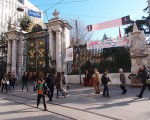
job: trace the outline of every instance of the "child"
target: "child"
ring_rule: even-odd
[[[37,101],[37,109],[40,103],[40,99],[42,98],[43,100],[44,110],[47,111],[46,103],[45,100],[45,96],[48,92],[49,89],[48,88],[43,81],[43,79],[42,78],[38,79],[38,85],[37,85],[35,90],[34,91],[38,90]]]
[[[103,93],[103,97],[107,97],[110,98],[111,96],[109,94],[108,82],[111,82],[108,76],[108,70],[105,70],[103,75],[102,76],[101,80],[103,85],[104,85]],[[105,95],[105,92],[107,92],[107,95]]]

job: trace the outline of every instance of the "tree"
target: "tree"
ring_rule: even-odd
[[[75,46],[81,44],[85,44],[85,42],[90,41],[91,37],[92,37],[92,33],[87,31],[86,28],[86,27],[81,20],[68,20],[71,22],[69,22],[72,27],[72,29],[70,33],[70,42],[71,46]]]
[[[19,19],[20,24],[19,28],[20,26],[21,30],[27,31],[30,25],[31,21],[31,19],[27,16],[25,14],[25,16]]]
[[[148,15],[147,17],[143,16],[140,20],[132,21],[131,19],[130,24],[126,29],[125,27],[125,33],[127,34],[133,31],[133,25],[135,21],[139,30],[144,30],[145,35],[146,34],[149,34],[150,32],[150,16]],[[143,11],[148,13],[149,8],[148,10],[148,8],[150,7],[146,7]]]

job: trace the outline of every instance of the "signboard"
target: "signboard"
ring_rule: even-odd
[[[99,41],[87,42],[87,50],[94,49],[99,49],[106,48],[115,47],[130,46],[129,38],[128,37],[124,37],[122,38],[112,38],[104,40]]]
[[[69,48],[67,49],[66,50],[66,61],[73,61],[73,48]]]
[[[41,18],[41,14],[42,13],[38,12],[32,10],[28,10],[28,15],[34,17]]]
[[[18,2],[22,3],[23,4],[24,4],[24,0],[18,0]]]

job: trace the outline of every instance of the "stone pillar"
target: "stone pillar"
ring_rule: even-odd
[[[54,52],[54,38],[51,30],[49,33],[49,40],[50,38],[49,43],[49,52],[52,56],[52,60],[56,59],[55,58],[54,55],[55,57]]]
[[[7,73],[11,71],[11,40],[9,38],[8,42],[7,55],[7,72],[6,70]]]
[[[57,72],[61,72],[62,70],[62,50],[61,52],[62,47],[61,44],[62,46],[61,33],[62,32],[58,31],[56,33],[56,68]]]
[[[23,46],[24,48],[23,44],[24,34],[23,32],[19,32],[18,35],[17,49],[18,54],[17,55],[17,63],[16,67],[17,65],[16,71],[16,75],[17,73],[18,80],[21,80],[22,72],[22,66],[23,60],[22,62],[23,58]]]
[[[67,21],[63,20],[62,21],[59,17],[59,13],[56,9],[53,14],[54,16],[55,17],[51,19],[47,25],[50,33],[49,32],[50,38],[49,36],[50,40],[49,42],[50,42],[49,48],[50,46],[50,50],[52,53],[52,60],[56,60],[56,70],[58,72],[64,71],[64,72],[68,71],[65,69],[67,68],[66,65],[66,48],[69,47],[70,43],[70,36],[69,31],[72,27],[69,25]],[[51,31],[56,31],[56,41],[55,39],[55,35],[54,37],[51,33]],[[53,38],[53,42],[52,40]],[[56,59],[55,58],[56,55]]]
[[[67,67],[66,54],[66,49],[69,48],[70,44],[70,33],[69,29],[66,28],[66,27],[64,28],[63,39],[62,51],[63,57],[62,55],[63,59],[62,58],[63,65],[62,63],[63,67],[62,65],[63,68],[62,68],[65,73],[67,72]]]
[[[11,66],[11,70],[12,74],[14,71],[16,74],[16,64],[17,60],[16,62],[17,58],[16,60],[17,52],[17,40],[15,38],[12,42],[12,60],[11,64],[12,62]]]

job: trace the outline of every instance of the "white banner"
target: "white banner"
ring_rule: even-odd
[[[124,37],[122,38],[112,38],[104,40],[99,41],[87,42],[87,50],[94,49],[99,49],[106,48],[115,47],[130,46],[129,38],[128,37]]]
[[[73,61],[73,48],[69,48],[67,49],[66,50],[66,61]]]

